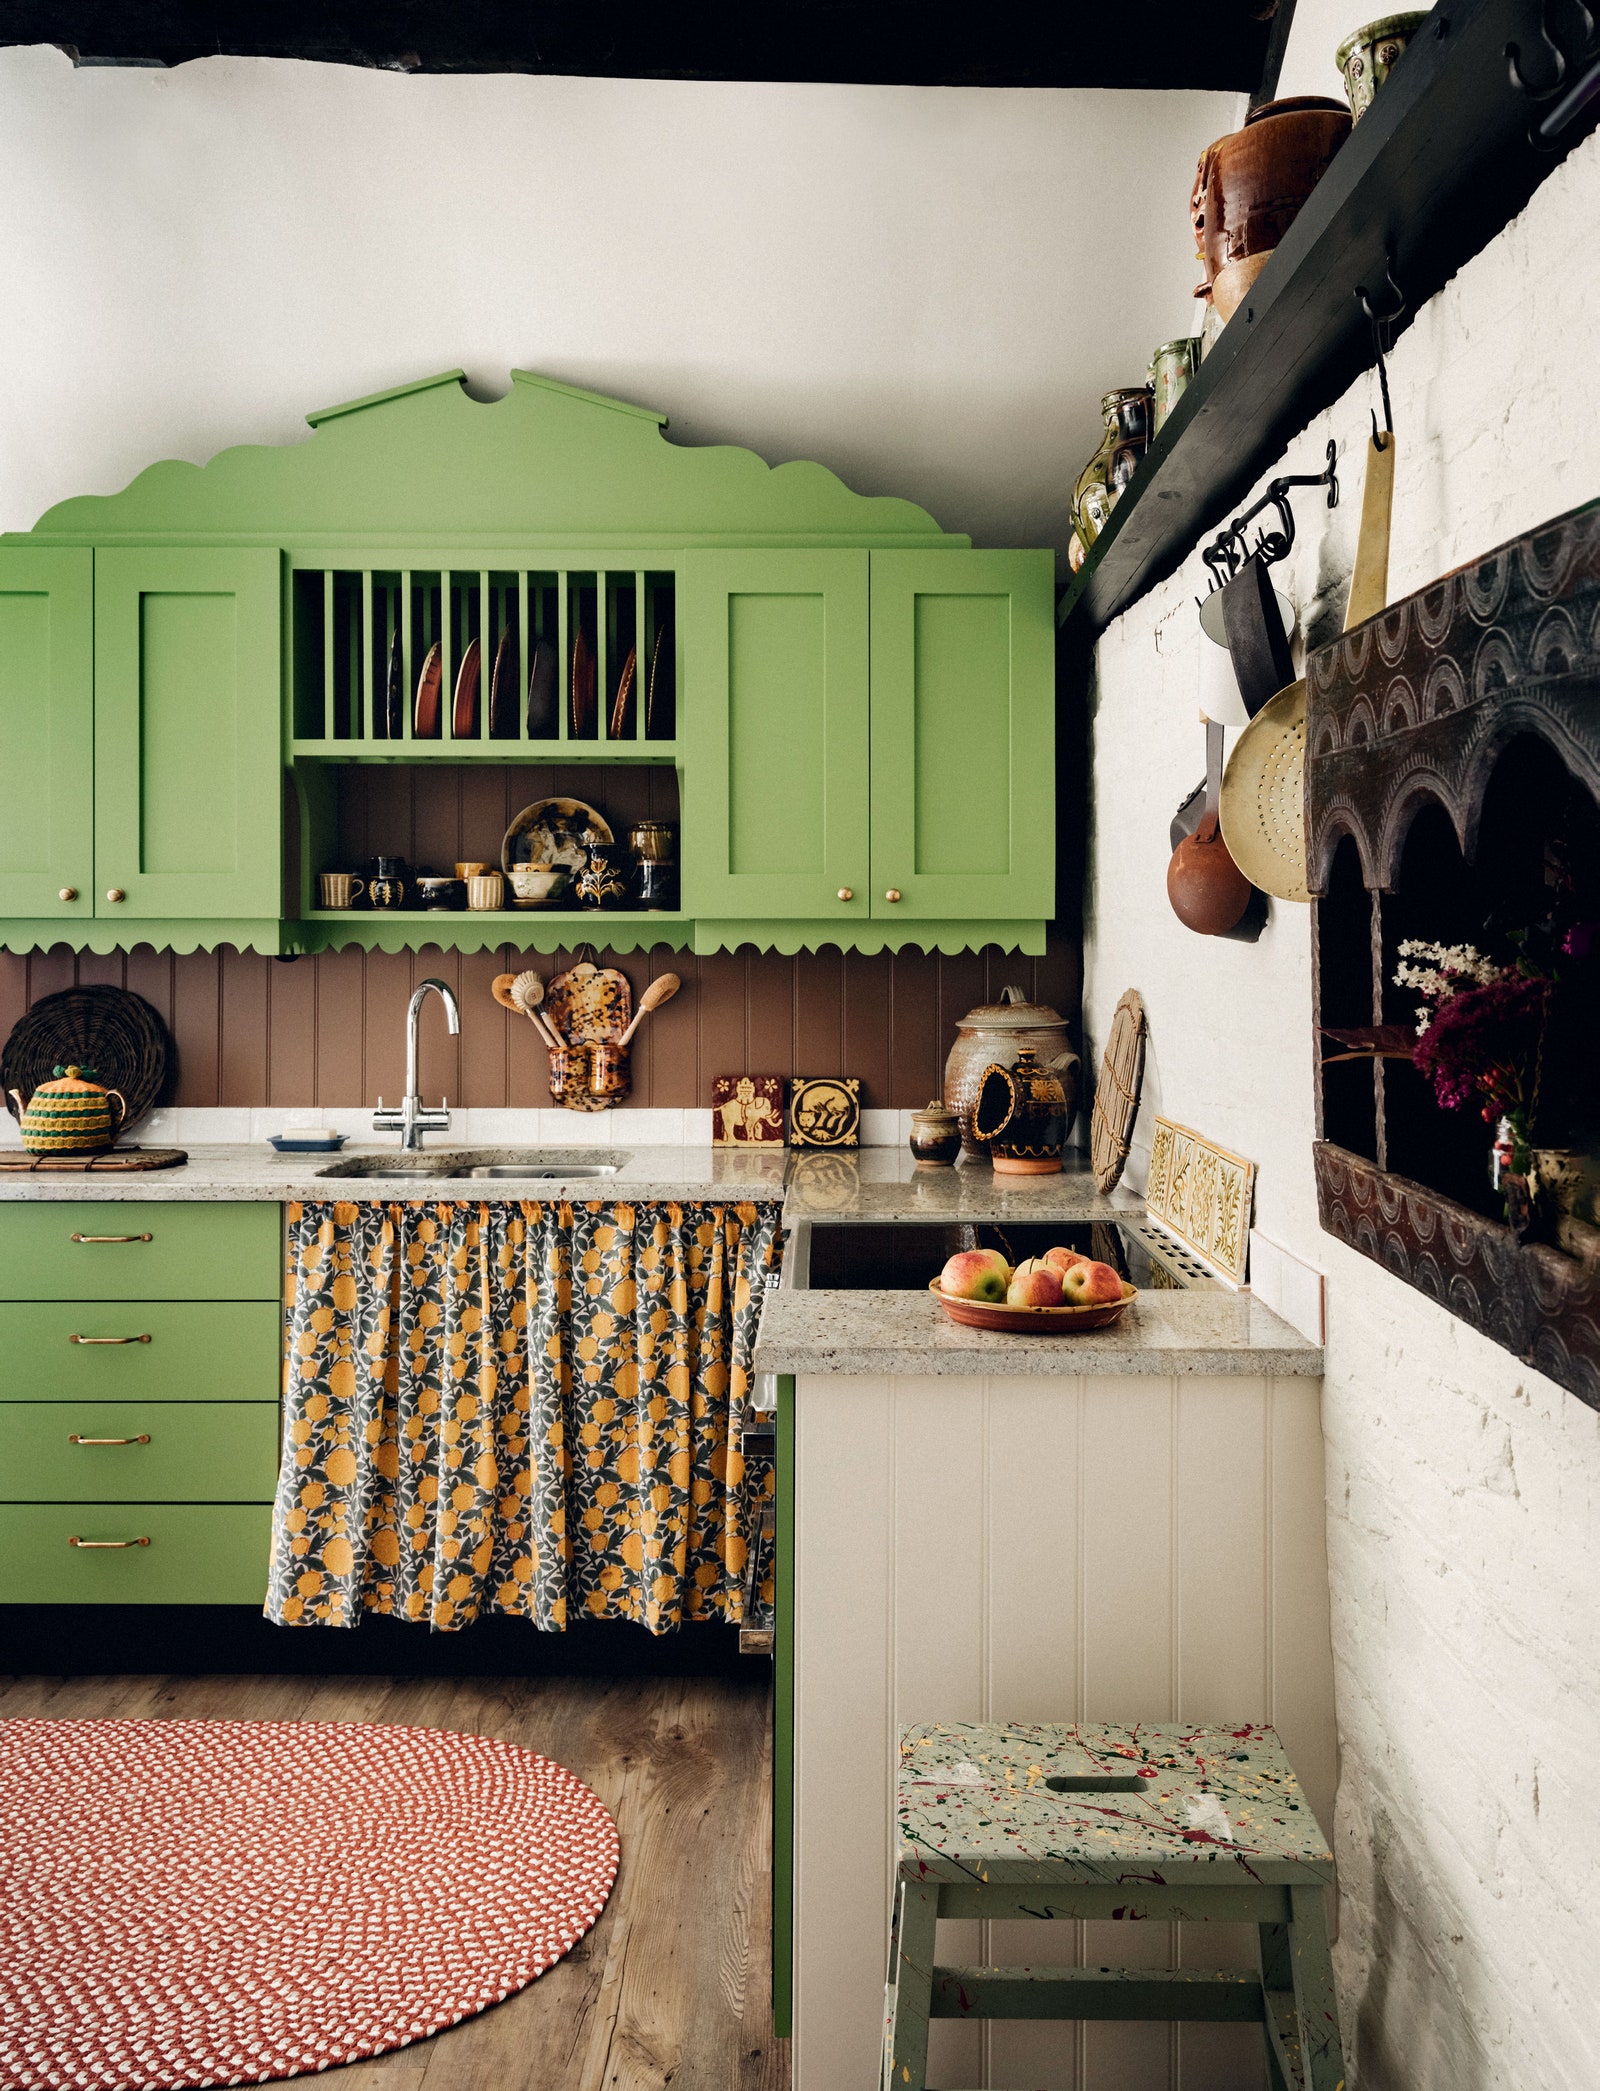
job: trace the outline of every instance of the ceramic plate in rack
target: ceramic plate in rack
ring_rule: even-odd
[[[475,637],[469,643],[463,655],[457,674],[452,711],[452,737],[456,739],[476,738],[478,730],[478,703],[481,666],[481,642]]]
[[[598,810],[586,802],[570,797],[549,797],[528,805],[515,816],[503,839],[501,863],[508,878],[516,864],[564,867],[575,873],[586,862],[585,832],[592,829],[606,845],[614,841],[612,829]]]
[[[404,687],[404,667],[402,637],[398,624],[393,632],[388,660],[383,717],[374,721],[374,736],[398,740],[403,737]]]
[[[546,637],[534,640],[530,672],[526,718],[527,737],[534,740],[548,740],[556,738],[558,730],[558,663],[556,645]]]
[[[941,1292],[939,1279],[934,1278],[928,1287],[952,1322],[962,1326],[999,1333],[1061,1336],[1102,1328],[1117,1322],[1137,1295],[1137,1288],[1123,1280],[1121,1300],[1084,1306],[1027,1308],[949,1297]]]
[[[646,703],[646,734],[653,737],[670,699],[674,664],[670,623],[664,621],[658,628],[652,655]]]
[[[574,739],[587,739],[593,737],[597,715],[597,661],[587,634],[580,626],[574,643],[571,676],[571,734]]]
[[[637,648],[630,648],[623,667],[609,721],[608,736],[611,740],[621,740],[629,735],[634,688],[637,670]]]
[[[517,715],[518,651],[514,630],[508,625],[502,632],[496,650],[490,684],[489,731],[491,739],[516,739],[518,734]]]
[[[439,736],[440,721],[442,673],[442,650],[439,642],[434,642],[426,655],[417,685],[412,728],[413,738],[430,739]]]

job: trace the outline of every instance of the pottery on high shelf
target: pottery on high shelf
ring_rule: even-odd
[[[1360,119],[1421,24],[1429,18],[1425,12],[1400,13],[1376,20],[1352,32],[1340,43],[1335,54],[1335,64],[1344,79],[1353,121]]]
[[[1149,372],[1153,397],[1152,436],[1160,430],[1199,367],[1201,345],[1199,336],[1184,336],[1159,346],[1153,355]]]
[[[990,1155],[996,1174],[1038,1174],[1060,1172],[1070,1112],[1064,1085],[1055,1073],[1040,1065],[1033,1048],[1024,1046],[1011,1065],[989,1064],[980,1075],[972,1120],[973,1135]]]
[[[1196,295],[1212,293],[1219,277],[1229,264],[1269,254],[1278,246],[1351,129],[1350,110],[1328,97],[1302,96],[1265,104],[1251,111],[1241,129],[1212,143],[1201,156],[1189,206],[1206,279]],[[1235,277],[1228,288],[1243,295]]]
[[[1102,397],[1101,408],[1105,428],[1101,444],[1081,472],[1073,495],[1076,532],[1087,550],[1109,518],[1110,510],[1133,475],[1150,444],[1152,392],[1148,385],[1115,389]]]
[[[988,1151],[973,1133],[972,1119],[983,1075],[993,1064],[1012,1065],[1024,1049],[1031,1050],[1049,1072],[1060,1078],[1070,1125],[1078,1056],[1070,1047],[1067,1022],[1051,1007],[1028,1002],[1021,988],[1008,984],[999,1003],[977,1007],[961,1020],[944,1071],[943,1100],[957,1115],[964,1153],[982,1158]]]

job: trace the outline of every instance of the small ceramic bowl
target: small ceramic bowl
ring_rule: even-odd
[[[512,867],[509,874],[515,904],[519,906],[540,906],[550,904],[563,893],[571,880],[571,871],[567,866],[517,865]]]
[[[449,875],[419,875],[415,882],[418,899],[424,909],[434,911],[453,911],[466,908],[466,882]]]

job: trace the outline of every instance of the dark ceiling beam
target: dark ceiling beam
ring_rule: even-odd
[[[521,72],[634,77],[1045,88],[1177,88],[1257,91],[1267,59],[1273,0],[1122,0],[1118,5],[1000,0],[791,0],[536,0],[348,0],[332,5],[303,0],[251,6],[208,0],[7,0],[0,12],[0,42],[57,45],[81,64],[176,64],[218,54],[315,60],[413,72]]]

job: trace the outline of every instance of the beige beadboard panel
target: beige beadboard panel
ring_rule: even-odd
[[[94,982],[129,987],[152,1003],[168,1025],[176,1048],[162,1104],[181,1108],[356,1107],[403,1090],[405,1004],[421,978],[441,977],[462,999],[463,1031],[451,1039],[435,1011],[425,1013],[421,1032],[423,1090],[471,1109],[531,1108],[550,1105],[546,1056],[531,1024],[492,1001],[494,975],[532,965],[547,977],[572,962],[575,952],[530,958],[514,949],[466,954],[431,947],[395,954],[348,949],[283,961],[229,948],[181,955],[146,947],[100,956],[59,947],[27,954],[0,953],[0,1039],[32,1003],[62,988]],[[1075,939],[1052,936],[1044,955],[1031,959],[995,949],[957,954],[808,952],[787,956],[747,948],[699,957],[663,946],[618,957],[599,949],[600,962],[620,965],[637,996],[660,973],[678,973],[683,991],[644,1021],[632,1045],[632,1102],[645,1107],[705,1108],[717,1073],[858,1076],[863,1106],[874,1111],[914,1110],[936,1095],[958,1019],[1014,981],[1077,1023],[1082,954]]]
[[[1059,1379],[801,1378],[797,1384],[796,1540],[795,2091],[874,2082],[891,1874],[892,1798],[898,1727],[910,1720],[1274,1719],[1326,1825],[1332,1789],[1333,1716],[1317,1381],[1217,1378],[1113,1380],[1064,1373]],[[930,2084],[1033,2085],[1040,2091],[1253,2091],[1264,2082],[1259,2036],[1252,2028],[1035,2024],[935,2027]],[[1006,1964],[1251,1965],[1252,1939],[1239,1928],[1016,1923],[941,1927],[939,1954]]]

